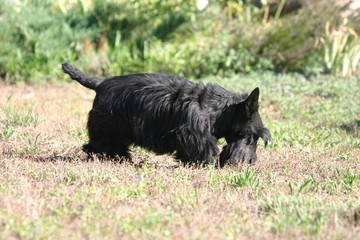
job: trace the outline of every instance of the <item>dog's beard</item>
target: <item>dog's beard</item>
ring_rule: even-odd
[[[271,140],[271,135],[270,131],[266,128],[262,128],[262,129],[258,131],[258,136],[262,138],[265,144],[265,148]]]
[[[240,163],[244,163],[253,164],[255,163],[257,158],[256,154],[256,150],[257,146],[256,143],[251,145],[247,144],[247,139],[243,139],[238,141],[230,143],[224,146],[219,158],[220,162],[220,166],[224,166],[226,164],[236,165]]]

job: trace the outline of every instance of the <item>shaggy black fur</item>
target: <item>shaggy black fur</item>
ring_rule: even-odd
[[[235,164],[239,162],[255,163],[256,157],[256,146],[259,136],[267,143],[270,139],[270,132],[264,127],[258,111],[259,88],[254,89],[250,95],[230,92],[215,84],[194,83],[176,76],[163,74],[139,74],[110,77],[105,79],[88,77],[65,62],[62,66],[64,72],[84,86],[96,91],[96,96],[88,118],[89,143],[83,146],[87,153],[100,153],[112,157],[116,156],[130,158],[129,145],[137,145],[153,151],[158,154],[175,153],[175,157],[185,163],[192,162],[207,164],[215,164],[219,151],[216,139],[225,138],[228,144],[220,155],[220,165],[222,166],[226,163]]]

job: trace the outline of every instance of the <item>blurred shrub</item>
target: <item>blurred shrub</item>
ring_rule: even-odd
[[[22,80],[27,82],[47,80],[43,78],[53,78],[60,73],[60,62],[69,61],[73,62],[78,59],[80,64],[90,64],[89,71],[98,68],[97,64],[102,64],[97,71],[102,72],[101,67],[106,68],[108,63],[113,70],[120,66],[124,73],[144,71],[162,70],[152,65],[156,62],[152,57],[163,54],[165,59],[171,56],[163,51],[162,42],[174,38],[176,33],[183,36],[191,34],[188,28],[181,28],[185,22],[191,22],[194,16],[195,9],[190,1],[170,0],[152,0],[141,2],[134,0],[120,1],[77,1],[26,0],[16,2],[9,0],[0,0],[0,29],[1,33],[0,40],[0,77],[6,81],[14,82]],[[160,65],[167,65],[163,61]],[[91,7],[85,4],[90,2]]]
[[[153,37],[157,39],[164,40],[171,38],[176,31],[179,34],[186,34],[188,29],[179,29],[184,23],[190,21],[194,15],[196,9],[189,1],[171,0],[151,0],[145,1],[131,0],[113,1],[93,0],[93,7],[87,11],[83,10],[79,12],[75,7],[71,8],[66,14],[75,18],[71,21],[76,24],[79,14],[88,22],[84,27],[97,27],[104,33],[112,47],[119,31],[123,40],[136,40],[142,48],[141,43],[150,37]],[[77,7],[83,7],[79,3]]]
[[[322,4],[314,5],[310,8],[304,8],[297,12],[296,14],[288,15],[279,22],[273,22],[272,24],[271,30],[267,32],[257,54],[260,54],[274,64],[276,71],[283,72],[293,71],[304,72],[308,69],[305,66],[311,65],[311,61],[314,61],[314,57],[318,55],[314,46],[316,39],[323,35],[325,22],[326,23],[330,18],[333,24],[337,24],[341,19],[337,9],[330,6],[326,7]],[[318,58],[317,62],[321,60]]]
[[[2,33],[0,37],[0,76],[11,81],[16,81],[21,79],[37,81],[38,73],[43,73],[42,77],[48,75],[53,78],[54,69],[59,69],[59,63],[64,59],[74,60],[77,54],[82,48],[81,44],[84,38],[95,39],[99,32],[99,29],[93,28],[85,28],[81,26],[72,26],[66,21],[65,16],[53,10],[52,1],[46,0],[21,1],[16,4],[12,1],[0,0],[0,10],[1,14],[0,25],[0,32]]]
[[[261,2],[260,6],[257,6],[253,4],[254,0],[245,0],[241,1],[235,0],[220,0],[220,2],[224,10],[224,11],[228,18],[235,18],[240,21],[245,22],[252,22],[257,21],[262,18],[262,14],[265,8],[266,7],[260,7],[262,6],[266,6],[268,2],[268,0],[259,1]]]
[[[324,63],[324,72],[339,75],[345,76],[350,75],[358,75],[360,72],[360,40],[358,34],[351,28],[346,26],[346,22],[345,22],[337,28],[333,27],[330,30],[330,25],[328,22],[326,25],[326,30],[324,36],[320,38],[320,44],[322,49],[324,53],[323,57]]]
[[[149,0],[145,1],[131,0],[91,0],[85,1],[53,0],[0,0],[0,78],[10,82],[24,81],[35,82],[59,78],[61,72],[60,63],[66,61],[71,62],[90,74],[106,75],[125,74],[139,72],[167,72],[194,78],[210,75],[232,75],[240,72],[265,71],[313,73],[325,69],[325,73],[339,74],[339,69],[347,74],[356,74],[359,53],[357,35],[348,30],[344,32],[343,39],[345,46],[334,50],[337,41],[335,35],[325,32],[325,26],[327,22],[336,29],[342,21],[338,10],[326,3],[304,8],[281,17],[282,1],[276,11],[273,18],[268,18],[266,11],[268,1],[263,1],[263,7],[257,8],[248,1],[212,1],[202,12],[195,8],[196,1],[188,0]],[[314,47],[315,41],[322,38],[321,44]]]

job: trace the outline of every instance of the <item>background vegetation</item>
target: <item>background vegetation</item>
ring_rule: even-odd
[[[355,75],[359,73],[360,50],[359,28],[354,17],[349,16],[346,21],[342,16],[343,9],[328,1],[303,7],[289,13],[285,12],[282,0],[274,11],[267,1],[260,1],[266,4],[259,8],[244,1],[228,0],[210,1],[206,8],[201,10],[195,4],[200,1],[161,0],[138,1],[134,0],[110,0],[106,1],[96,0],[73,1],[69,0],[23,0],[19,1],[7,0],[0,0],[0,77],[7,82],[41,82],[53,79],[59,79],[60,63],[66,61],[70,62],[87,72],[100,75],[112,75],[139,72],[162,72],[173,73],[191,78],[197,78],[209,75],[229,76],[235,73],[245,73],[257,71],[296,72],[308,75],[322,73],[340,75]]]

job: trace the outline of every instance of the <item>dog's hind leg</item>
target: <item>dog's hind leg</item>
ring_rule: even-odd
[[[121,122],[117,121],[105,114],[101,114],[95,111],[91,110],[89,114],[88,126],[89,138],[89,143],[84,146],[83,150],[88,153],[104,154],[106,156],[110,158],[120,157],[121,158],[131,159],[131,156],[129,152],[129,147],[131,144],[131,142],[129,134],[128,129],[121,127],[122,126]]]
[[[129,151],[128,145],[121,145],[121,144],[117,142],[104,140],[93,138],[89,141],[89,143],[84,145],[82,150],[90,155],[93,154],[99,154],[103,155],[108,158],[114,158],[119,157],[120,159],[124,159],[131,160],[131,155]]]

